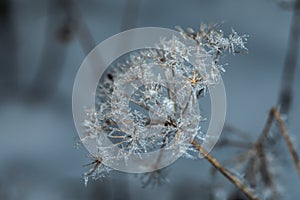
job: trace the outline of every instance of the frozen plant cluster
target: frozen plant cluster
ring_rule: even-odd
[[[96,92],[96,107],[86,111],[86,118],[83,124],[85,128],[85,135],[81,139],[81,144],[91,140],[96,141],[98,154],[93,156],[92,168],[84,174],[86,184],[89,178],[96,179],[106,176],[111,169],[102,162],[116,162],[120,159],[128,159],[133,154],[139,154],[156,151],[164,148],[175,149],[183,154],[188,158],[197,158],[198,152],[190,144],[191,140],[196,140],[200,143],[204,141],[206,135],[201,130],[201,123],[205,118],[199,109],[199,99],[208,92],[207,86],[219,84],[221,73],[225,71],[223,67],[219,62],[221,55],[228,52],[234,54],[248,51],[245,46],[247,39],[246,35],[239,36],[234,29],[228,36],[224,36],[218,25],[208,25],[202,24],[199,30],[177,28],[184,38],[193,42],[187,44],[175,36],[170,39],[162,39],[155,49],[143,49],[132,52],[122,61],[108,68],[100,80]],[[111,141],[108,146],[106,140]],[[115,148],[119,150],[113,154]]]

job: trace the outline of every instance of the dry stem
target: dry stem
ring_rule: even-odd
[[[259,200],[259,199],[256,194],[253,193],[248,186],[245,185],[236,177],[227,169],[220,163],[211,155],[204,149],[202,147],[197,141],[193,140],[190,144],[194,145],[197,150],[204,155],[204,158],[212,165],[222,174],[229,180],[242,192],[251,200]]]
[[[299,175],[300,177],[300,166],[299,157],[292,142],[288,132],[280,114],[277,108],[273,108],[274,115],[277,122],[277,124],[284,139],[287,145],[289,151],[291,155],[296,168]]]

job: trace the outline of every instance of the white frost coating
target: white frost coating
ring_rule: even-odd
[[[189,154],[189,150],[193,150],[189,144],[192,139],[201,140],[203,146],[208,152],[212,149],[220,134],[225,120],[226,104],[225,92],[219,70],[224,69],[216,64],[212,50],[207,49],[205,45],[195,45],[195,40],[190,38],[186,34],[186,40],[178,32],[167,29],[157,28],[142,28],[127,31],[112,37],[100,44],[91,52],[83,63],[76,77],[73,94],[73,111],[76,127],[82,142],[92,155],[100,159],[101,163],[97,168],[111,168],[128,172],[150,172],[164,167],[172,163],[183,154]],[[210,123],[207,133],[202,133],[200,129],[200,123],[203,118],[200,114],[197,99],[206,91],[210,91],[212,110]],[[131,53],[127,60],[110,69],[105,75],[104,70],[109,67],[112,61],[124,53],[136,50],[143,49]],[[102,171],[94,170],[85,176],[92,176],[96,173],[105,174],[106,170]],[[83,110],[84,106],[92,108],[87,112]]]

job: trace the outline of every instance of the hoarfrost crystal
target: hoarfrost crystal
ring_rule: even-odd
[[[207,91],[208,87],[219,84],[221,80],[221,72],[225,71],[222,65],[217,64],[220,54],[227,50],[231,53],[238,53],[246,49],[245,44],[246,36],[240,36],[233,30],[229,37],[224,37],[222,31],[218,31],[218,26],[202,25],[197,33],[192,29],[185,30],[178,28],[185,41],[175,36],[168,39],[164,38],[157,44],[153,44],[154,48],[146,48],[133,51],[126,55],[117,63],[112,63],[103,74],[97,85],[95,100],[95,107],[87,110],[85,119],[83,123],[85,130],[81,140],[83,144],[93,141],[99,154],[93,155],[96,159],[93,163],[93,168],[84,175],[86,184],[89,177],[96,179],[106,176],[112,168],[108,167],[119,165],[120,169],[123,165],[140,164],[141,168],[134,166],[134,168],[143,171],[155,171],[161,168],[160,162],[170,162],[170,158],[182,155],[193,159],[199,156],[190,144],[194,139],[201,143],[206,139],[206,134],[201,131],[201,122],[205,118],[199,110],[199,100]],[[149,159],[150,153],[155,159]]]

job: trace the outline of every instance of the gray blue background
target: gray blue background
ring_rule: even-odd
[[[171,182],[158,187],[142,189],[138,177],[115,171],[111,177],[101,181],[90,182],[88,188],[84,187],[81,174],[88,169],[81,167],[90,161],[84,148],[74,149],[77,133],[74,126],[71,107],[73,83],[78,69],[87,52],[103,40],[128,28],[153,26],[158,27],[173,28],[177,25],[197,28],[201,22],[224,22],[223,27],[225,33],[230,31],[232,26],[238,33],[250,35],[247,46],[250,52],[246,55],[226,56],[223,61],[228,63],[223,79],[227,95],[227,116],[226,123],[246,131],[254,141],[262,129],[270,108],[276,105],[280,87],[281,74],[288,43],[289,30],[291,22],[292,12],[281,8],[274,0],[193,0],[177,1],[165,0],[161,1],[151,0],[132,1],[129,4],[122,0],[110,1],[97,0],[74,1],[81,16],[70,19],[65,16],[65,10],[61,8],[59,1],[33,0],[5,0],[0,5],[0,76],[1,80],[0,95],[0,199],[50,199],[203,199],[207,199],[211,181],[208,175],[209,164],[204,160],[195,161],[180,159],[168,169],[168,178]],[[276,168],[279,172],[278,181],[285,199],[297,199],[300,195],[299,188],[300,182],[286,148],[279,145],[279,151],[283,155],[273,158],[281,160]],[[292,107],[288,120],[289,128],[299,153],[299,136],[300,98],[298,87],[300,83],[299,55],[294,84],[294,95]],[[79,19],[89,30],[88,34],[80,27],[76,32],[61,28],[66,21],[72,25]],[[224,149],[211,152],[221,160],[233,156],[233,151]],[[94,41],[89,40],[90,34]]]

